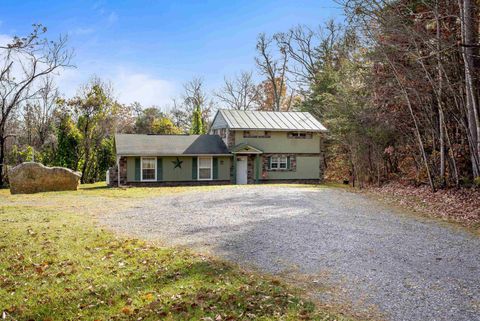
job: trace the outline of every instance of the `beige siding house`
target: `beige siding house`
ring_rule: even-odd
[[[244,184],[274,182],[290,182],[317,183],[323,180],[324,165],[322,133],[327,130],[311,114],[300,112],[275,112],[219,110],[215,116],[208,135],[141,135],[119,134],[115,137],[117,160],[117,166],[109,171],[109,185],[186,185],[209,184]]]
[[[232,165],[232,182],[239,184],[270,182],[306,182],[317,183],[323,180],[324,167],[323,134],[327,129],[309,113],[303,112],[282,112],[219,110],[216,115],[211,126],[210,134],[221,136],[233,156]]]

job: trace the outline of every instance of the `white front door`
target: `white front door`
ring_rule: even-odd
[[[247,157],[245,156],[236,156],[237,157],[236,172],[236,183],[239,184],[247,184]]]

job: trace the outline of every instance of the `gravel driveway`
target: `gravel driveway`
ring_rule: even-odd
[[[374,308],[388,320],[480,320],[480,239],[456,227],[404,213],[373,201],[364,196],[333,188],[323,188],[264,186],[231,186],[224,189],[176,194],[151,199],[128,211],[103,218],[104,223],[118,231],[145,238],[162,240],[168,244],[193,247],[266,272],[288,276],[303,277],[310,291],[324,301],[345,300],[358,311]]]

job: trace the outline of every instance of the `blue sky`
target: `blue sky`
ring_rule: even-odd
[[[0,23],[0,41],[14,35],[22,35],[30,31],[32,23],[41,23],[48,27],[48,37],[56,37],[60,34],[68,34],[70,47],[75,50],[74,63],[78,68],[64,71],[57,81],[62,91],[69,96],[73,95],[80,84],[86,81],[94,74],[112,83],[117,97],[123,103],[138,101],[145,105],[167,106],[171,98],[179,94],[183,83],[195,76],[203,78],[209,91],[221,86],[224,76],[230,77],[243,70],[254,70],[255,43],[257,35],[262,32],[269,34],[287,30],[294,25],[303,24],[315,27],[332,18],[342,20],[342,10],[332,1],[284,1],[280,0],[250,1],[139,1],[35,1],[1,0]]]

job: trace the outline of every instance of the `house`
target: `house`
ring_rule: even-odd
[[[324,162],[322,133],[326,132],[325,127],[308,112],[283,112],[220,110],[215,115],[208,135],[153,135],[119,134],[115,136],[117,167],[110,170],[109,179],[110,185],[127,185],[146,186],[159,185],[245,184],[275,182],[288,182],[317,183],[323,181]]]
[[[110,170],[110,185],[117,185],[120,178],[120,185],[140,185],[147,186],[156,185],[213,184],[230,183],[231,160],[232,156],[222,139],[216,135],[154,135],[116,134],[115,143],[118,167]],[[120,168],[119,173],[116,169]]]

